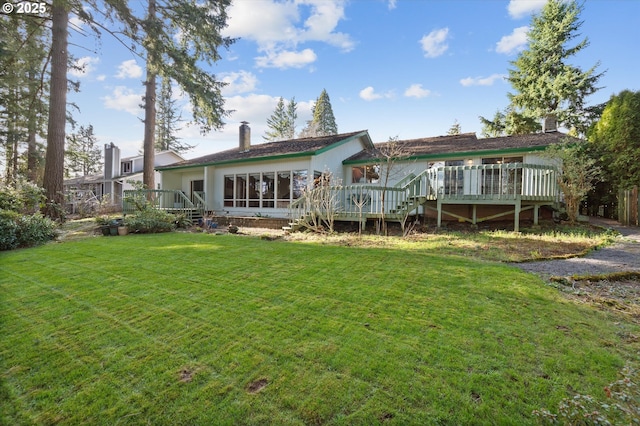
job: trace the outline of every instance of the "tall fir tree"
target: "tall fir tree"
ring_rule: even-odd
[[[293,97],[285,108],[285,100],[281,97],[280,97],[273,114],[267,120],[267,126],[268,128],[263,138],[268,141],[276,141],[292,139],[295,137],[295,121],[297,118],[297,104]]]
[[[604,73],[595,72],[599,62],[586,71],[569,63],[570,59],[589,45],[587,38],[572,46],[566,46],[578,36],[578,31],[583,23],[578,19],[583,7],[575,1],[549,0],[538,15],[533,16],[528,34],[529,48],[520,53],[515,61],[511,62],[512,68],[507,79],[515,91],[508,95],[514,111],[522,113],[526,117],[541,120],[549,116],[555,117],[558,123],[582,133],[587,130],[582,118],[589,112],[585,104],[586,98],[598,90],[597,83]]]
[[[451,126],[447,132],[447,135],[457,135],[461,134],[461,126],[457,119],[455,119],[453,124]]]
[[[179,124],[182,120],[181,116],[178,112],[177,100],[173,98],[173,92],[170,78],[162,76],[159,96],[157,97],[156,112],[156,124],[155,147],[155,151],[167,151],[171,150],[178,153],[184,153],[194,148],[194,146],[184,142],[176,135],[180,129]]]
[[[86,127],[80,126],[78,131],[67,136],[67,141],[65,153],[65,160],[66,168],[65,173],[66,177],[86,176],[97,173],[101,170],[102,162],[102,151],[97,141],[92,124]]]
[[[5,182],[12,186],[22,173],[29,181],[36,182],[39,174],[37,169],[40,165],[37,137],[44,134],[44,126],[46,122],[46,111],[48,99],[48,84],[46,71],[50,48],[45,16],[30,15],[24,19],[17,19],[8,15],[0,15],[0,30],[5,36],[0,44],[0,149],[4,149],[5,161]],[[26,144],[26,155],[19,153]],[[24,164],[20,164],[24,159],[28,160]]]
[[[333,112],[329,96],[325,88],[317,99],[312,109],[312,119],[308,121],[306,126],[301,133],[300,137],[308,137],[334,135],[338,133],[338,129]]]

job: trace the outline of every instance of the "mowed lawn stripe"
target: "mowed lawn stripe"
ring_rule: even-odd
[[[420,424],[443,422],[489,424],[530,422],[532,409],[552,406],[567,395],[568,387],[585,392],[600,390],[613,379],[631,350],[622,345],[618,332],[629,327],[590,309],[563,300],[534,277],[507,266],[415,250],[349,247],[261,240],[247,237],[177,234],[99,238],[0,254],[3,334],[2,378],[18,408],[10,419],[30,418],[37,423],[164,423],[174,421],[199,424],[311,424],[367,424],[383,421]]]

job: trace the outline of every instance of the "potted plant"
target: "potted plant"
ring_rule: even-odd
[[[109,217],[105,215],[100,215],[102,216],[97,216],[95,219],[96,223],[101,231],[103,236],[109,236],[110,234]]]

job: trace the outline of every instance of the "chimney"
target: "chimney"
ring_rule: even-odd
[[[556,114],[549,114],[544,118],[543,123],[543,132],[553,132],[557,131],[557,119],[555,115]]]
[[[251,140],[251,136],[250,127],[248,126],[249,122],[243,121],[239,129],[239,146],[240,152],[246,152],[250,150]]]
[[[109,144],[105,144],[104,173],[104,178],[108,180],[120,175],[120,151],[118,147],[112,142]]]

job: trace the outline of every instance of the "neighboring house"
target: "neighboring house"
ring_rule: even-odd
[[[158,167],[162,190],[156,191],[158,206],[169,210],[197,209],[212,215],[289,217],[298,218],[308,213],[311,207],[304,201],[304,190],[313,188],[324,173],[330,173],[337,207],[336,220],[362,221],[384,216],[385,220],[402,221],[415,214],[434,217],[440,226],[442,220],[455,220],[476,223],[497,218],[514,218],[516,230],[523,214],[537,223],[541,206],[553,206],[558,202],[557,171],[541,153],[547,146],[561,141],[567,136],[554,130],[536,134],[479,139],[473,133],[399,141],[404,154],[393,162],[391,173],[386,174],[380,151],[389,143],[373,144],[366,130],[323,137],[305,138],[251,145],[249,127],[244,123],[240,128],[240,147],[198,158]]]
[[[141,155],[131,157],[121,158],[119,148],[112,143],[104,145],[104,169],[102,173],[68,179],[64,181],[64,189],[68,202],[74,211],[77,203],[93,200],[98,201],[106,201],[110,204],[121,205],[123,191],[133,189],[132,181],[142,181],[143,161],[145,156]],[[161,166],[185,160],[182,156],[172,151],[164,151],[155,153],[155,166]],[[160,181],[160,174],[156,171],[156,181]]]

